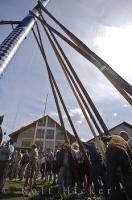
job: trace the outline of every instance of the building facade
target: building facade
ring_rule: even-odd
[[[23,149],[24,148],[30,148],[33,143],[37,144],[38,148],[43,149],[41,150],[51,149],[54,151],[56,146],[57,146],[65,142],[65,132],[61,126],[53,119],[49,116],[48,115],[44,117],[43,117],[24,127],[23,127],[16,131],[10,134],[9,137],[13,139],[15,147]],[[67,134],[69,139],[71,143],[75,141],[75,140],[74,136],[67,131]]]

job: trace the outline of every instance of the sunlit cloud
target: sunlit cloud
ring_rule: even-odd
[[[123,105],[124,108],[128,108],[128,105],[126,104]]]
[[[113,117],[117,117],[118,114],[117,113],[113,113]]]
[[[123,26],[125,27],[104,27],[104,29],[102,31],[102,35],[96,36],[95,40],[95,44],[98,48],[100,53],[107,62],[119,73],[128,77],[131,82],[130,76],[131,78],[132,76],[132,67],[131,69],[132,62],[131,57],[132,47],[131,42],[132,44],[132,36],[131,38],[132,32],[132,26],[126,26],[128,27]]]

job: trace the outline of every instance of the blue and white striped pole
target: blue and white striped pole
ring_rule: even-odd
[[[29,13],[20,23],[9,35],[2,43],[0,46],[0,79],[3,74],[9,63],[13,57],[23,41],[30,31],[34,25],[35,21],[35,19]],[[38,10],[39,6],[38,5],[34,7],[32,11],[33,12],[37,15],[39,15]],[[48,4],[49,0],[42,0],[43,5],[46,6]]]

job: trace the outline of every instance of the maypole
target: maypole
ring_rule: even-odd
[[[31,14],[28,14],[19,24],[9,35],[2,43],[0,46],[0,79],[6,69],[9,63],[13,57],[23,41],[30,31],[34,25],[34,24],[36,20]],[[38,13],[39,7],[39,5],[38,5],[34,7],[32,11],[35,15],[39,16],[39,11]],[[41,1],[44,7],[47,5],[50,0],[43,0]]]

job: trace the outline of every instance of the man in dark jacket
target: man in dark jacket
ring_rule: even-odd
[[[106,152],[107,166],[109,176],[110,190],[111,190],[110,195],[110,200],[114,200],[121,199],[122,197],[121,189],[120,185],[122,185],[124,190],[125,190],[127,197],[130,200],[132,200],[132,167],[129,154],[130,153],[129,148],[127,143],[123,138],[118,135],[114,135],[110,136],[105,136],[101,139],[108,144]]]
[[[101,196],[100,195],[100,189],[101,187],[100,182],[100,178],[103,184],[103,190],[106,200],[107,198],[107,191],[106,170],[105,162],[101,154],[97,148],[96,147],[94,143],[85,143],[85,148],[87,152],[90,157],[91,165],[91,181],[94,185],[94,190],[97,197]]]
[[[74,164],[74,160],[73,155],[72,155],[70,146],[68,144],[64,144],[62,149],[58,152],[57,157],[57,161],[59,170],[58,181],[60,187],[68,187],[72,185],[72,172]]]
[[[22,159],[21,157],[20,168],[19,175],[20,181],[23,180],[25,172],[26,167],[29,162],[29,154],[27,150],[23,153]]]

